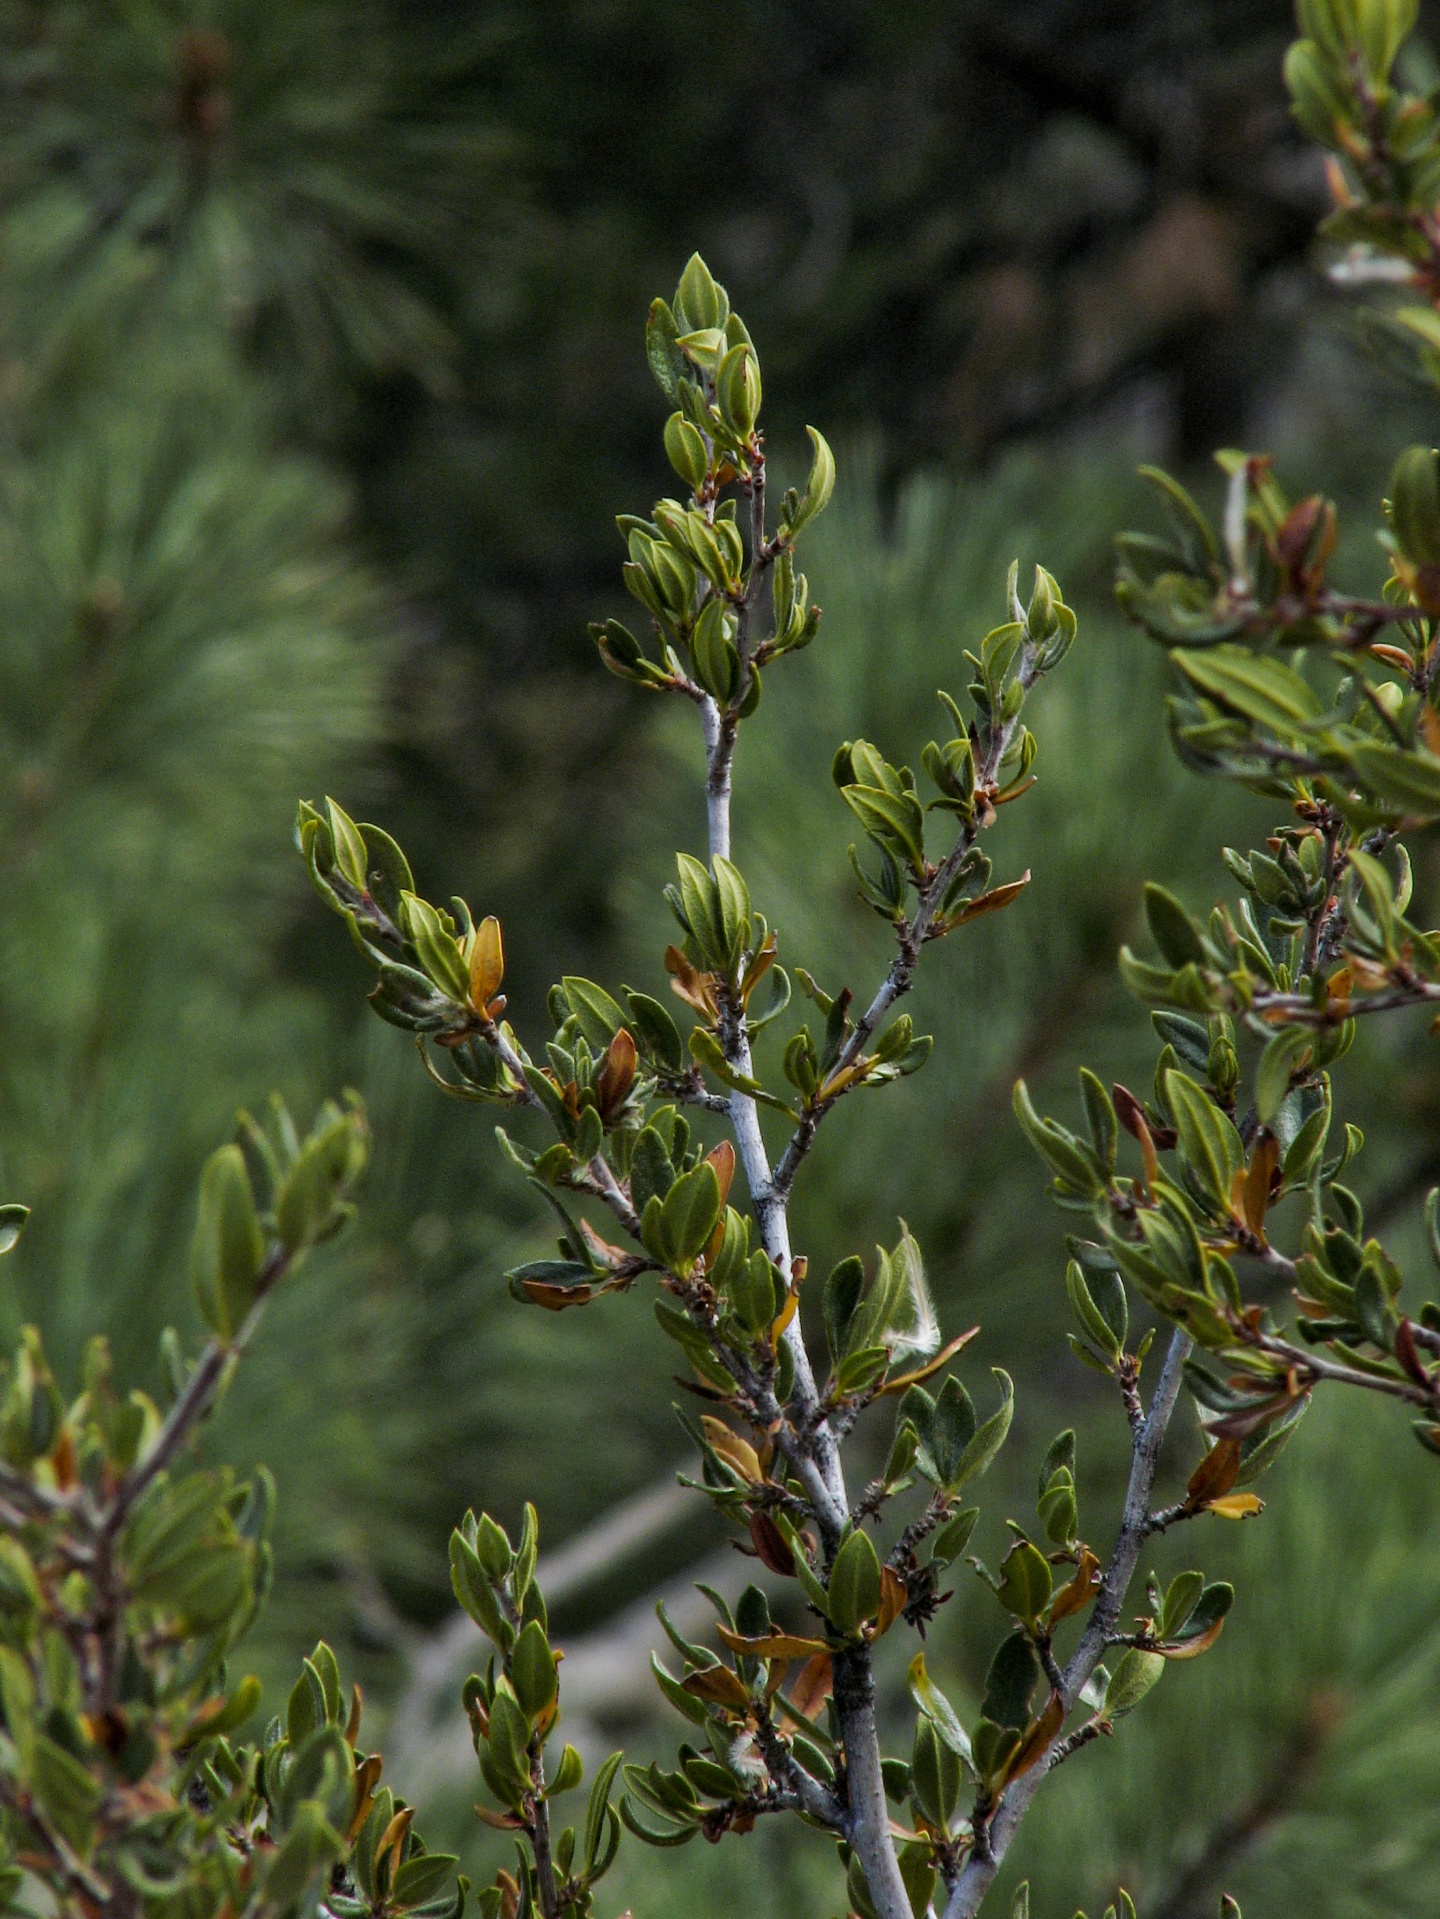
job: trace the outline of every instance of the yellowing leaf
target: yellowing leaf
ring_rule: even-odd
[[[746,1637],[721,1624],[717,1627],[718,1636],[727,1647],[740,1654],[773,1660],[807,1659],[828,1653],[826,1641],[778,1631],[755,1637]]]
[[[718,1419],[705,1414],[701,1421],[706,1437],[715,1453],[742,1477],[754,1483],[762,1482],[764,1475],[758,1455],[753,1447]]]
[[[955,1338],[936,1356],[921,1367],[890,1379],[879,1390],[875,1397],[891,1396],[903,1393],[909,1386],[923,1382],[941,1368],[978,1334],[980,1329],[978,1325]]]
[[[500,922],[495,916],[487,916],[474,931],[469,959],[469,999],[474,1011],[488,1017],[488,1008],[498,992],[504,977],[503,943]]]
[[[1226,1495],[1209,1501],[1204,1509],[1215,1515],[1227,1519],[1236,1520],[1257,1515],[1263,1511],[1263,1503],[1254,1493],[1240,1492]]]

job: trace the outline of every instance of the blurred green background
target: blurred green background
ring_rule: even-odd
[[[1376,584],[1375,501],[1396,447],[1435,428],[1425,403],[1368,365],[1311,252],[1324,178],[1289,123],[1278,75],[1289,9],[1270,0],[738,0],[722,11],[687,0],[0,0],[0,1176],[35,1218],[0,1292],[5,1331],[35,1319],[67,1375],[98,1326],[131,1376],[153,1383],[160,1328],[195,1330],[183,1273],[197,1168],[236,1110],[278,1088],[302,1113],[338,1083],[363,1089],[376,1127],[361,1227],[279,1301],[208,1445],[279,1475],[279,1581],[252,1655],[272,1686],[322,1630],[363,1680],[397,1776],[461,1846],[478,1848],[463,1735],[439,1708],[470,1649],[453,1631],[444,1540],[463,1507],[540,1505],[585,1749],[673,1747],[641,1676],[653,1592],[725,1549],[701,1515],[654,1491],[682,1457],[662,1340],[638,1298],[555,1319],[516,1308],[499,1278],[547,1229],[497,1165],[486,1116],[435,1096],[403,1039],[368,1016],[358,961],[310,893],[288,840],[296,798],[329,792],[398,833],[431,897],[459,893],[505,922],[512,1010],[524,1032],[562,969],[656,988],[673,847],[700,844],[699,748],[685,721],[603,675],[583,627],[621,605],[614,517],[670,489],[641,341],[645,307],[699,246],[747,319],[764,360],[771,459],[798,464],[813,420],[840,453],[840,488],[805,557],[825,619],[817,645],[771,682],[739,765],[737,854],[790,959],[861,991],[885,962],[884,932],[855,899],[829,757],[856,733],[912,760],[963,649],[1000,618],[1007,562],[1044,560],[1081,614],[1081,642],[1037,706],[1040,785],[999,837],[1000,878],[1034,867],[1024,900],[933,955],[912,1009],[940,1052],[924,1075],[841,1111],[797,1194],[797,1240],[817,1267],[910,1223],[926,1250],[946,1318],[986,1329],[966,1369],[983,1400],[986,1363],[1017,1374],[1022,1408],[980,1540],[991,1551],[1056,1426],[1076,1422],[1091,1527],[1103,1535],[1123,1465],[1116,1415],[1067,1355],[1058,1308],[1062,1225],[1008,1113],[1016,1072],[1065,1101],[1077,1060],[1142,1085],[1149,1033],[1113,973],[1146,876],[1165,877],[1198,910],[1219,888],[1215,846],[1264,826],[1253,805],[1183,774],[1161,739],[1162,662],[1110,610],[1110,536],[1144,509],[1132,473],[1141,458],[1194,470],[1220,442],[1270,447],[1294,487],[1324,487],[1348,507],[1350,577]],[[1317,1413],[1271,1482],[1262,1522],[1182,1544],[1243,1588],[1221,1647],[1049,1787],[1016,1855],[1043,1919],[1128,1883],[1149,1919],[1212,1913],[1223,1885],[1263,1919],[1440,1913],[1440,1482],[1399,1421],[1336,1405]],[[841,1897],[827,1849],[813,1836],[768,1832],[677,1855],[625,1854],[607,1912],[828,1916]],[[1369,1039],[1347,1067],[1367,1204],[1409,1246],[1419,1195],[1440,1170],[1440,1076],[1420,1031]],[[931,1666],[963,1697],[981,1678],[1001,1620],[983,1589],[961,1590],[932,1633]],[[882,1705],[903,1718],[902,1674],[885,1670]]]

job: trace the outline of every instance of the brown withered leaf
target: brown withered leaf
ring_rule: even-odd
[[[494,1829],[506,1832],[523,1829],[523,1822],[517,1815],[495,1811],[481,1804],[476,1804],[473,1809],[482,1822]]]
[[[671,990],[712,1024],[718,1019],[718,1007],[708,975],[701,975],[678,948],[672,945],[666,947],[663,959],[665,969],[671,976]]]
[[[1240,1198],[1243,1217],[1253,1233],[1263,1236],[1265,1217],[1269,1202],[1272,1179],[1279,1162],[1279,1144],[1274,1135],[1267,1130],[1262,1134],[1252,1153],[1249,1167],[1244,1176]]]
[[[637,1062],[637,1050],[631,1034],[623,1026],[614,1034],[606,1053],[604,1062],[595,1084],[601,1115],[608,1120],[620,1109],[629,1093],[635,1077]]]
[[[1023,1774],[1039,1762],[1062,1727],[1066,1715],[1064,1702],[1060,1694],[1052,1691],[1042,1712],[1028,1727],[1006,1766],[1005,1777],[1007,1783]]]
[[[717,1626],[717,1633],[723,1643],[733,1651],[747,1656],[778,1660],[808,1659],[827,1650],[826,1641],[776,1630],[764,1635],[749,1637],[736,1633],[722,1623]]]
[[[799,1674],[789,1696],[789,1702],[797,1712],[807,1719],[813,1720],[833,1692],[833,1674],[831,1660],[827,1651],[810,1658]]]
[[[751,1703],[749,1694],[736,1673],[724,1665],[717,1666],[690,1674],[681,1682],[682,1689],[693,1696],[709,1703],[729,1707],[738,1711],[746,1711]]]
[[[1098,1591],[1100,1582],[1098,1560],[1088,1547],[1082,1547],[1080,1561],[1073,1576],[1056,1594],[1052,1603],[1050,1619],[1052,1627],[1062,1619],[1071,1616],[1089,1604]]]
[[[760,1511],[750,1514],[749,1531],[758,1559],[770,1570],[783,1577],[794,1577],[794,1557],[790,1546],[769,1512]]]
[[[1215,1443],[1196,1466],[1187,1484],[1187,1503],[1192,1509],[1210,1505],[1215,1499],[1228,1493],[1238,1476],[1241,1460],[1239,1441],[1223,1437]]]
[[[1428,1389],[1432,1384],[1429,1373],[1420,1358],[1413,1335],[1412,1323],[1408,1317],[1402,1315],[1397,1329],[1394,1346],[1395,1357],[1412,1380]]]
[[[522,1285],[530,1300],[546,1310],[558,1312],[572,1306],[581,1306],[589,1303],[595,1295],[595,1288],[587,1283],[567,1287],[536,1280],[523,1280]]]
[[[903,1610],[909,1596],[907,1583],[887,1564],[882,1566],[881,1577],[882,1588],[880,1605],[877,1617],[874,1635],[877,1639],[887,1633]]]
[[[945,923],[947,930],[952,930],[988,913],[1003,909],[1016,898],[1030,882],[1031,875],[1028,868],[1019,880],[1001,885],[965,903],[946,916]],[[1004,799],[1018,797],[1018,790],[1005,794]],[[995,803],[1004,803],[1002,799]]]

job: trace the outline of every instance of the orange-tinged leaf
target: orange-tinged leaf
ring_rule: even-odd
[[[720,1190],[720,1201],[722,1209],[726,1205],[734,1174],[736,1159],[734,1147],[728,1140],[722,1140],[705,1155],[705,1162],[711,1165],[716,1174]]]
[[[1237,1520],[1257,1515],[1263,1511],[1263,1503],[1254,1493],[1239,1491],[1207,1501],[1204,1509],[1215,1515],[1226,1519]]]
[[[778,946],[776,935],[772,933],[768,937],[763,946],[755,953],[740,985],[740,996],[743,1004],[747,1007],[756,987],[774,965]]]
[[[1218,1619],[1203,1633],[1191,1639],[1176,1643],[1161,1643],[1156,1648],[1169,1661],[1181,1661],[1200,1656],[1214,1645],[1224,1627],[1225,1621],[1223,1617]]]
[[[1426,745],[1433,754],[1440,755],[1440,716],[1426,700],[1420,706],[1418,723]],[[1402,653],[1399,660],[1404,662],[1400,669],[1409,672],[1410,662]],[[1380,649],[1372,647],[1372,652]]]
[[[718,1017],[718,1007],[706,976],[699,974],[680,950],[672,945],[665,949],[663,960],[666,970],[671,976],[671,990],[713,1025]]]
[[[476,1012],[487,1017],[490,1003],[498,992],[504,976],[503,943],[500,922],[495,916],[487,916],[475,930],[469,960],[470,1002]]]
[[[829,1652],[821,1652],[810,1658],[802,1669],[789,1696],[789,1702],[803,1717],[813,1720],[833,1692],[833,1672]]]
[[[929,1378],[952,1358],[979,1333],[980,1327],[976,1325],[950,1342],[940,1353],[922,1367],[888,1380],[874,1397],[882,1397],[903,1393],[910,1385],[920,1383]]]
[[[745,1711],[751,1704],[749,1693],[737,1675],[728,1666],[717,1666],[690,1674],[681,1682],[683,1690],[706,1702]]]
[[[903,1610],[909,1595],[907,1583],[887,1564],[882,1566],[881,1578],[882,1584],[881,1599],[874,1635],[877,1639],[887,1633]]]
[[[1252,1232],[1263,1236],[1264,1219],[1269,1202],[1271,1180],[1279,1160],[1279,1145],[1274,1135],[1266,1131],[1254,1149],[1241,1191],[1241,1213]]]
[[[1412,670],[1413,664],[1410,655],[1401,649],[1387,643],[1375,641],[1370,644],[1368,650],[1372,655],[1399,670],[1408,673]],[[1433,710],[1427,706],[1422,708],[1422,712],[1430,712],[1433,720]],[[1440,751],[1440,747],[1435,747],[1432,742],[1432,750]]]
[[[1192,1507],[1210,1506],[1214,1500],[1228,1493],[1234,1484],[1240,1470],[1241,1458],[1239,1441],[1227,1438],[1219,1440],[1203,1457],[1190,1477],[1187,1486],[1187,1503]]]
[[[1052,1627],[1061,1620],[1081,1610],[1090,1603],[1098,1591],[1100,1582],[1098,1560],[1088,1547],[1083,1547],[1079,1564],[1072,1578],[1056,1593],[1051,1606],[1050,1620]]]
[[[825,1641],[776,1630],[761,1636],[749,1637],[736,1633],[722,1623],[717,1626],[718,1637],[733,1651],[748,1656],[778,1660],[807,1659],[828,1651]]]
[[[482,1822],[494,1829],[506,1832],[523,1829],[523,1821],[517,1816],[513,1814],[497,1812],[481,1804],[476,1804],[473,1809]]]
[[[567,1287],[536,1280],[523,1280],[522,1285],[532,1302],[549,1311],[562,1311],[571,1306],[582,1306],[590,1302],[595,1296],[595,1289],[587,1283]]]
[[[754,1447],[734,1432],[719,1419],[709,1415],[702,1415],[701,1425],[714,1452],[742,1477],[756,1484],[764,1480],[764,1473]]]
[[[1029,883],[1031,875],[1028,868],[1019,880],[996,887],[961,906],[947,916],[945,922],[947,929],[954,929],[988,913],[1002,909],[1013,901]],[[1000,804],[1019,795],[1026,787],[1020,786],[997,798],[996,804]]]
[[[363,1709],[363,1695],[359,1683],[355,1682],[352,1689],[352,1700],[345,1735],[346,1743],[354,1748],[358,1737]],[[364,1771],[364,1766],[359,1770]],[[377,1779],[379,1774],[377,1767]]]
[[[1062,1727],[1066,1714],[1064,1702],[1060,1694],[1052,1691],[1040,1715],[1029,1726],[1006,1767],[1006,1783],[1020,1776],[1039,1762]]]
[[[596,1091],[602,1116],[608,1119],[620,1108],[628,1094],[635,1078],[637,1062],[637,1051],[634,1040],[626,1028],[621,1027],[614,1035],[607,1049],[603,1066],[596,1080]]]
[[[393,1848],[397,1865],[404,1845],[404,1841],[414,1816],[415,1808],[407,1806],[396,1812],[387,1826],[377,1846],[374,1861],[374,1870],[378,1878],[381,1863],[387,1851]]]
[[[770,1342],[773,1350],[777,1349],[781,1338],[798,1311],[799,1297],[798,1286],[792,1283],[784,1304],[770,1329]]]

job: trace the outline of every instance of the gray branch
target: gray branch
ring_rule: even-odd
[[[1067,1714],[1073,1710],[1102,1657],[1117,1623],[1144,1541],[1149,1533],[1150,1503],[1159,1457],[1180,1390],[1184,1362],[1191,1348],[1190,1336],[1175,1328],[1150,1409],[1135,1440],[1120,1533],[1085,1631],[1064,1669],[1061,1691]],[[943,1919],[974,1919],[1020,1825],[1063,1743],[1055,1741],[1044,1759],[1007,1788],[989,1825],[987,1847],[972,1853],[946,1906]]]

